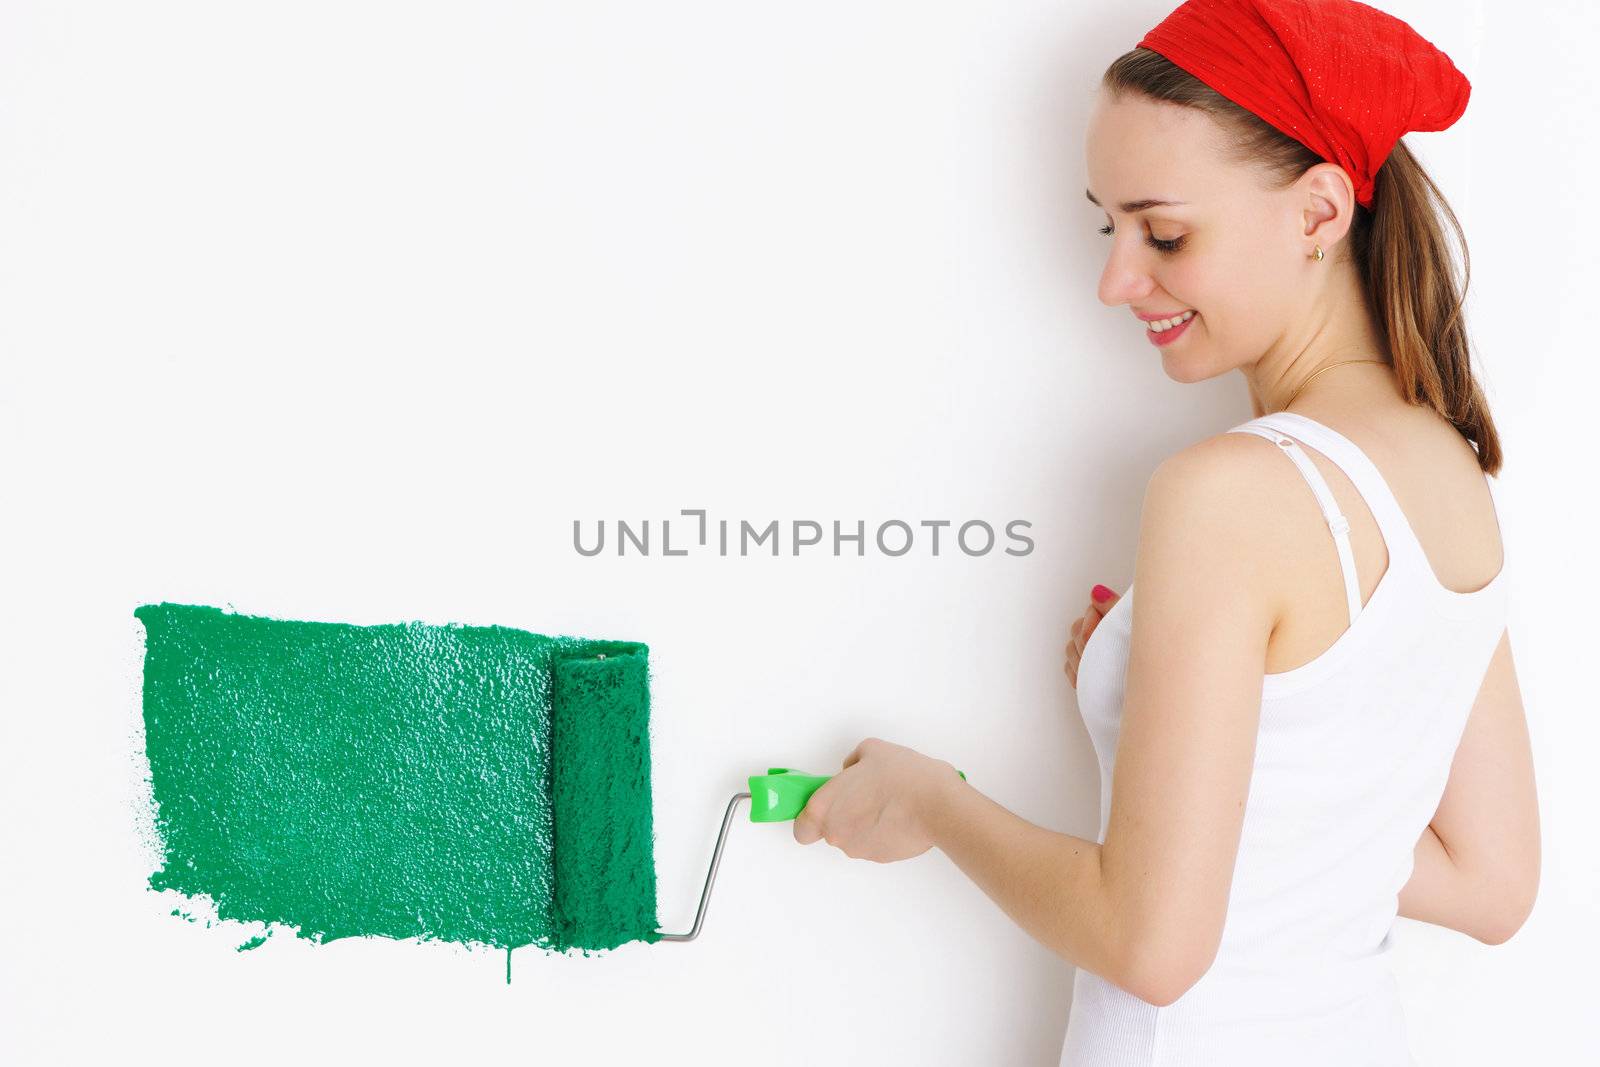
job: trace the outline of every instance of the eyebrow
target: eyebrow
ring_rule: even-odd
[[[1133,201],[1125,201],[1119,205],[1122,212],[1127,213],[1133,213],[1157,206],[1176,206],[1188,204],[1187,202],[1158,199],[1142,199]],[[1089,201],[1097,206],[1101,206],[1101,204],[1086,187],[1085,194]]]

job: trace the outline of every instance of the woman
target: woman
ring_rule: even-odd
[[[1098,296],[1143,318],[1169,378],[1192,383],[1238,369],[1257,417],[1168,457],[1146,484],[1133,585],[1120,599],[1100,585],[1072,631],[1065,664],[1102,767],[1100,840],[1045,831],[986,798],[944,762],[875,738],[862,742],[794,823],[798,842],[825,839],[851,856],[891,862],[939,847],[1020,925],[1078,967],[1063,1065],[1411,1064],[1398,993],[1386,959],[1396,914],[1451,927],[1490,945],[1505,941],[1530,913],[1539,877],[1539,830],[1530,747],[1506,630],[1508,578],[1491,480],[1501,468],[1500,440],[1472,372],[1458,289],[1437,211],[1454,218],[1400,135],[1449,127],[1463,112],[1470,87],[1452,63],[1400,20],[1346,0],[1186,2],[1106,71],[1087,134],[1088,198],[1104,211],[1111,245]]]

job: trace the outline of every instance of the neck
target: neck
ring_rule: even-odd
[[[1257,361],[1240,369],[1247,381],[1253,411],[1257,415],[1303,405],[1314,396],[1320,403],[1329,398],[1378,400],[1390,398],[1398,393],[1387,345],[1365,301],[1353,271],[1347,269],[1339,272],[1304,319]],[[1334,368],[1336,364],[1359,360],[1368,362]]]

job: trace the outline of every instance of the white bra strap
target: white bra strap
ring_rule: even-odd
[[[1321,473],[1293,439],[1270,428],[1247,423],[1234,428],[1227,432],[1250,432],[1277,443],[1295,463],[1315,494],[1318,503],[1333,534],[1345,583],[1350,621],[1354,622],[1362,607],[1353,554],[1348,536],[1349,522],[1339,509],[1332,493]]]

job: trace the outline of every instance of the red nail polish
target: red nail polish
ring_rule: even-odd
[[[1096,584],[1092,590],[1092,597],[1095,602],[1101,602],[1106,600],[1113,595],[1113,591],[1101,584]]]

